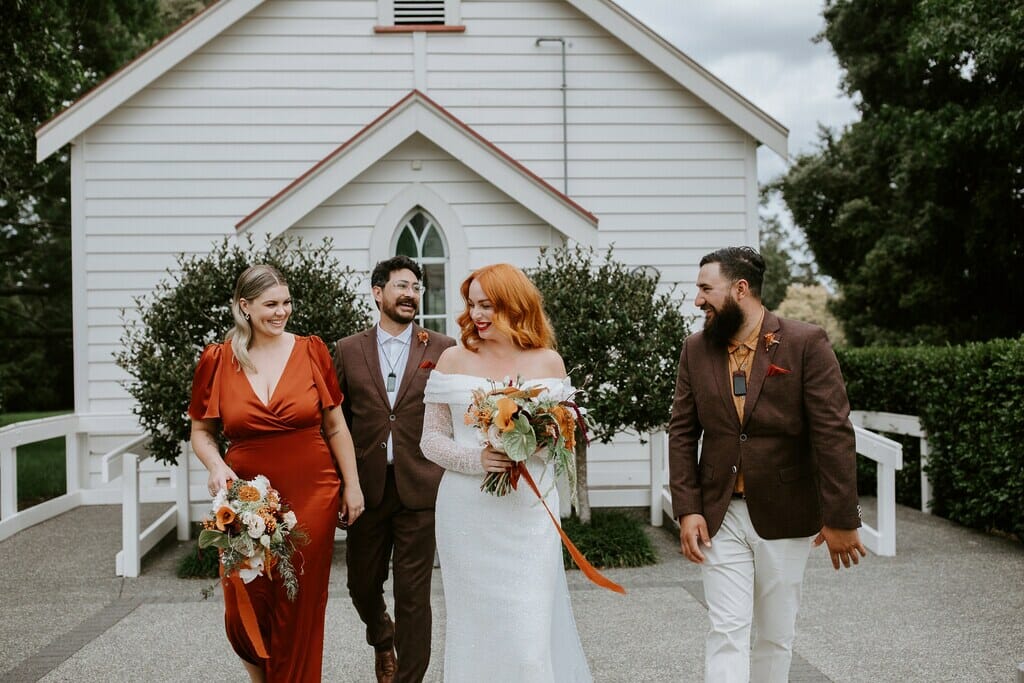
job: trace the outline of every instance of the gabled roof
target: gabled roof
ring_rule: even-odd
[[[101,83],[37,129],[37,161],[41,161],[69,142],[261,4],[265,0],[220,0]],[[756,140],[786,158],[788,130],[611,0],[565,0],[608,31]]]
[[[425,137],[569,238],[585,245],[597,245],[597,218],[504,152],[421,92],[413,90],[375,120],[239,222],[235,227],[240,231],[256,231],[276,236],[285,231],[405,140],[417,133]]]

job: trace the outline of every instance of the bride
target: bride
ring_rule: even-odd
[[[575,625],[563,566],[559,534],[534,493],[525,485],[500,498],[479,490],[485,473],[507,471],[513,462],[502,453],[480,444],[479,433],[462,420],[474,389],[487,389],[507,378],[521,378],[526,385],[541,385],[556,398],[564,398],[572,392],[562,359],[554,349],[554,334],[543,310],[541,294],[520,269],[507,264],[496,264],[475,270],[460,286],[466,309],[458,319],[463,347],[451,347],[442,354],[426,385],[422,454],[446,469],[437,495],[435,529],[443,579],[447,622],[444,673],[446,683],[470,681],[549,683],[588,682],[592,680]],[[558,493],[553,484],[553,466],[533,455],[526,464],[552,510],[559,510]]]

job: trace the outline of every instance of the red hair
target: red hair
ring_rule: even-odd
[[[469,287],[474,280],[478,282],[493,306],[492,324],[497,330],[510,337],[514,344],[522,349],[543,348],[555,349],[555,337],[553,329],[544,311],[542,294],[519,268],[509,264],[495,264],[482,267],[470,274],[462,283],[460,290],[467,307],[457,320],[461,330],[461,339],[465,348],[475,352],[482,340],[470,316]]]

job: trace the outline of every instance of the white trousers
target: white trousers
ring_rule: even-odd
[[[711,628],[706,639],[705,667],[707,683],[787,683],[803,576],[813,537],[791,539],[765,540],[753,528],[745,500],[737,499],[730,503],[723,524],[712,540],[712,548],[701,549],[706,558],[701,568]],[[751,649],[751,628],[753,624],[754,642]]]

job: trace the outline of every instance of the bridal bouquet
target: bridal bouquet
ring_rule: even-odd
[[[221,489],[213,499],[210,515],[203,523],[198,542],[200,548],[212,546],[221,550],[220,561],[225,578],[236,576],[247,583],[266,572],[269,578],[272,570],[277,572],[284,584],[288,598],[294,601],[298,591],[298,580],[292,559],[297,548],[308,540],[302,529],[297,527],[297,518],[264,475],[259,475],[250,481],[234,479],[226,489]]]
[[[490,390],[478,389],[473,391],[473,400],[464,417],[465,423],[480,430],[483,440],[496,450],[503,452],[516,463],[511,470],[500,473],[487,473],[481,485],[481,490],[499,496],[506,495],[517,486],[523,462],[540,448],[547,448],[547,459],[553,463],[556,475],[566,474],[574,505],[576,501],[575,434],[578,425],[586,438],[586,412],[573,401],[575,392],[565,396],[556,396],[542,385],[524,386],[522,380],[517,378],[516,382],[509,381],[505,386],[493,382]]]

